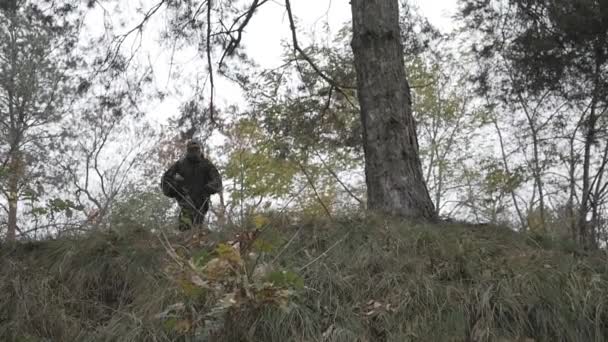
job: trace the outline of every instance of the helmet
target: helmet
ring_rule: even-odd
[[[199,149],[203,146],[202,145],[198,140],[192,139],[188,141],[186,146],[188,149],[198,147]]]
[[[199,141],[193,140],[189,140],[186,146],[186,158],[192,162],[198,162],[201,160],[202,154],[202,146]]]

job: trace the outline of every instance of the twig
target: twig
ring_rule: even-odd
[[[297,162],[301,170],[304,174],[309,184],[313,190],[318,201],[320,203],[328,217],[332,218],[332,216],[328,208],[322,200],[309,174],[301,163]]]
[[[293,16],[291,6],[290,0],[285,0],[286,7],[292,35],[292,42],[295,50],[313,69],[319,76],[329,84],[336,88],[337,91],[344,96],[348,103],[354,108],[358,109],[358,107],[351,101],[350,97],[345,93],[343,89],[356,89],[355,87],[349,86],[343,86],[324,73],[299,45],[297,37],[297,33]]]
[[[350,234],[350,232],[349,232],[345,234],[344,237],[337,241],[329,248],[324,252],[307,264],[299,269],[298,272],[300,272],[310,266],[323,257],[339,244],[345,240]]]
[[[220,69],[223,64],[225,57],[231,56],[239,45],[242,39],[242,35],[244,30],[248,24],[252,17],[256,9],[270,0],[264,0],[260,2],[259,0],[254,0],[251,5],[247,12],[236,18],[230,28],[226,30],[227,34],[230,35],[231,39],[220,60],[219,65]],[[236,31],[233,30],[234,26],[244,17],[246,18],[236,30],[237,36],[238,37],[234,38],[229,34]]]
[[[143,29],[145,25],[150,19],[164,4],[167,0],[161,0],[161,1],[148,10],[139,24],[134,27],[126,33],[122,35],[115,40],[116,44],[114,49],[108,53],[102,65],[109,65],[102,71],[107,71],[111,67],[118,57],[121,48],[126,39],[133,33],[137,31],[141,35]],[[96,74],[101,70],[98,70],[94,73]],[[133,56],[131,56],[131,60]]]
[[[274,264],[278,259],[287,249],[290,245],[292,243],[302,230],[304,226],[302,225],[294,234],[291,238],[281,250],[273,259],[270,264]]]
[[[329,172],[344,189],[350,196],[362,205],[364,204],[363,200],[362,200],[353,193],[348,187],[338,176],[329,166],[316,150],[313,150],[314,152],[321,161],[324,166],[328,172]]]
[[[168,240],[167,236],[166,235],[162,229],[160,231],[161,235],[159,236],[158,237],[161,244],[165,249],[167,253],[173,260],[177,264],[181,267],[185,266],[184,265],[184,264],[180,259],[177,253]]]
[[[210,120],[212,124],[215,124],[214,115],[214,88],[215,88],[214,84],[213,69],[211,55],[211,18],[212,4],[212,0],[207,0],[207,25],[206,50],[208,66],[209,75],[210,83],[210,104],[209,106]]]
[[[191,206],[191,208],[195,210],[199,215],[204,216],[203,212],[199,209],[202,208],[206,204],[209,199],[210,198],[206,198],[202,205],[198,209],[196,206],[189,196],[187,196],[180,191],[174,186],[169,182],[165,182],[165,184],[168,184],[172,189],[176,191],[176,192],[186,203],[187,204]]]

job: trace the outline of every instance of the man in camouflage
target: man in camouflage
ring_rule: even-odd
[[[179,230],[183,231],[201,225],[209,208],[210,196],[221,191],[222,187],[222,182],[221,177],[216,167],[207,159],[203,156],[200,143],[196,141],[189,141],[187,145],[185,156],[181,158],[170,167],[163,175],[161,181],[161,187],[164,194],[169,197],[176,199],[181,209],[179,219]]]

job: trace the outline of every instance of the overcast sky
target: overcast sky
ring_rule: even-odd
[[[172,55],[170,48],[158,45],[158,28],[165,24],[163,17],[157,16],[150,24],[144,35],[143,48],[140,52],[140,59],[153,62],[155,77],[155,85],[158,90],[170,94],[161,102],[149,103],[146,110],[150,119],[159,123],[164,122],[167,118],[177,115],[181,103],[190,98],[194,92],[191,85],[206,79],[206,67],[194,48],[181,50]],[[260,8],[248,26],[242,41],[248,55],[263,68],[272,68],[281,65],[282,40],[290,40],[289,25],[283,1],[272,0]],[[344,25],[351,17],[349,0],[292,0],[292,5],[298,28],[301,45],[306,46],[312,36],[317,41],[330,40]],[[455,12],[458,0],[411,0],[430,21],[443,32],[448,32],[453,26],[451,17]],[[243,107],[244,103],[237,86],[225,80],[216,79],[216,104],[221,107],[236,104]],[[141,19],[142,13],[134,14],[137,8],[147,10],[156,4],[156,0],[142,0],[138,1],[117,1],[117,8],[127,20],[125,31],[132,27]],[[99,34],[103,34],[103,11],[99,8],[89,14],[87,20],[91,29]],[[115,24],[122,19],[113,14],[109,19]],[[173,80],[169,81],[169,69],[173,73]],[[327,22],[329,31],[324,27]],[[205,93],[209,91],[208,84]]]
[[[245,42],[249,53],[257,62],[266,67],[280,66],[281,47],[279,42],[283,39],[290,39],[290,34],[288,20],[285,14],[285,9],[282,2],[275,1],[262,8],[258,16],[252,21],[251,26],[248,30]],[[326,21],[329,25],[330,32],[332,36],[350,20],[351,12],[349,0],[292,0],[293,13],[297,16],[299,30],[304,41],[312,32],[316,32],[315,39],[321,40],[326,38],[326,31],[322,30]],[[449,31],[453,25],[450,17],[455,12],[457,0],[411,0],[432,23],[441,30],[445,32]]]
[[[276,1],[263,6],[248,28],[245,43],[251,56],[264,66],[272,67],[278,65],[281,52],[280,39],[289,39],[288,20],[285,15],[285,9],[282,2]],[[324,23],[328,22],[332,34],[336,33],[351,17],[350,5],[348,0],[293,0],[292,4],[293,10],[298,19],[299,28],[304,34],[316,31],[319,40],[324,33],[323,28]],[[444,31],[448,31],[452,26],[450,18],[456,8],[456,0],[413,0],[414,5],[420,8],[422,13],[436,26]]]

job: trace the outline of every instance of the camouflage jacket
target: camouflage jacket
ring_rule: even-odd
[[[169,197],[177,199],[179,203],[191,201],[198,207],[206,203],[211,195],[222,191],[222,182],[221,177],[216,167],[207,159],[203,158],[198,162],[194,162],[190,161],[184,157],[173,164],[163,175],[161,181],[161,187],[164,194]]]

